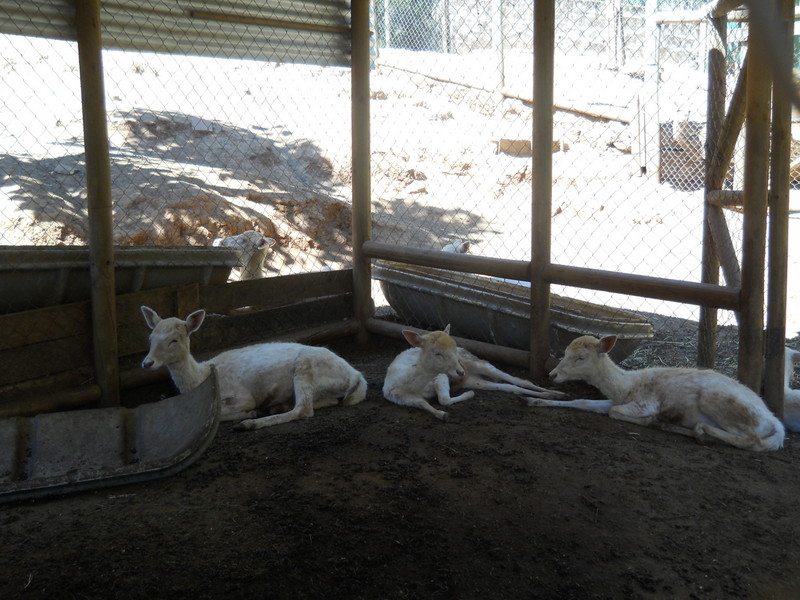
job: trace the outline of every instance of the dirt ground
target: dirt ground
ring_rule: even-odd
[[[255,432],[235,432],[224,422],[208,451],[192,466],[171,478],[50,499],[0,506],[0,598],[260,598],[445,599],[536,598],[549,599],[724,598],[791,599],[800,595],[800,520],[797,516],[796,466],[800,458],[797,436],[792,434],[781,452],[758,454],[614,421],[603,416],[557,409],[531,409],[509,394],[480,392],[473,400],[451,407],[449,423],[384,401],[380,390],[387,365],[406,346],[401,340],[373,337],[366,347],[344,338],[328,345],[365,373],[370,387],[368,399],[357,407],[321,409],[313,418]],[[560,387],[580,397],[597,393],[583,384]],[[656,338],[652,347],[674,354],[677,344]],[[169,384],[150,392],[172,395]],[[524,370],[506,366],[508,371],[525,376]]]

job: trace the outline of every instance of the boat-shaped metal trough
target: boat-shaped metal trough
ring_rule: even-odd
[[[486,276],[455,272],[442,269],[409,265],[379,259],[373,267],[373,277],[380,281],[382,290],[391,307],[405,323],[430,329],[442,329],[449,323],[453,335],[517,349],[530,350],[530,289],[518,283]],[[611,356],[617,361],[624,360],[645,340],[653,337],[652,323],[644,316],[621,309],[551,294],[551,349],[560,355],[573,339],[582,335],[600,336],[613,334],[619,337]]]

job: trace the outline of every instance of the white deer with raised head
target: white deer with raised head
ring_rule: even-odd
[[[591,336],[582,336],[572,341],[567,348],[564,357],[549,375],[557,383],[573,380],[582,380],[599,389],[608,400],[585,400],[557,401],[537,399],[526,399],[529,406],[565,407],[606,414],[612,418],[644,426],[654,425],[666,430],[698,438],[704,434],[740,448],[755,451],[777,450],[783,446],[785,433],[783,424],[772,414],[758,395],[746,386],[718,372],[691,368],[649,368],[627,371],[616,365],[608,355],[616,342],[616,336],[606,336],[599,340]]]
[[[222,238],[213,239],[212,246],[219,247],[231,247],[240,251],[239,274],[240,281],[265,278],[263,268],[267,250],[275,244],[275,239],[267,237],[254,230],[250,230],[239,234]]]
[[[436,398],[441,406],[448,406],[474,397],[474,390],[489,390],[509,392],[520,395],[550,398],[564,397],[562,393],[537,386],[531,382],[506,373],[458,346],[449,333],[449,325],[442,331],[434,331],[423,335],[410,330],[402,330],[403,335],[412,347],[400,353],[388,367],[383,388],[384,398],[396,404],[424,409],[443,421],[448,419],[448,413],[434,407],[427,401]],[[468,390],[454,397],[450,395],[451,389],[464,389]]]
[[[367,384],[364,376],[340,357],[328,349],[294,343],[262,343],[226,351],[204,362],[196,362],[190,351],[190,335],[199,329],[205,319],[205,311],[199,310],[192,313],[184,320],[174,317],[162,319],[152,308],[142,305],[141,310],[146,323],[151,330],[149,352],[142,362],[143,368],[150,369],[166,366],[180,392],[184,393],[196,387],[209,376],[212,364],[216,370],[221,400],[221,421],[243,420],[236,427],[240,429],[257,429],[313,416],[315,409],[339,404],[356,405],[366,397]],[[279,414],[268,413],[287,408]],[[257,419],[260,412],[268,414]]]

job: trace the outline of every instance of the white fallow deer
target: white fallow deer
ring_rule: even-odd
[[[470,248],[471,244],[468,240],[458,240],[448,244],[443,247],[441,251],[447,252],[464,254],[468,253]]]
[[[340,404],[347,406],[360,403],[366,396],[367,384],[363,375],[340,357],[328,349],[294,343],[262,343],[226,351],[204,362],[196,362],[190,351],[190,335],[199,329],[205,318],[205,311],[199,310],[192,313],[184,320],[175,317],[162,319],[152,308],[142,305],[141,310],[147,325],[151,330],[149,352],[142,362],[143,368],[154,369],[165,364],[181,394],[197,386],[209,376],[212,364],[216,371],[221,400],[221,421],[243,420],[235,427],[239,429],[257,429],[313,416],[315,409]],[[269,414],[280,409],[286,410],[278,414]]]
[[[785,347],[784,395],[784,424],[787,430],[797,433],[800,432],[800,389],[792,389],[791,384],[793,377],[795,365],[800,364],[800,351]]]
[[[777,450],[783,446],[785,433],[783,424],[772,414],[758,395],[746,386],[718,372],[691,368],[648,368],[637,370],[624,370],[613,362],[608,353],[616,343],[616,336],[606,336],[599,340],[591,336],[582,336],[572,341],[566,349],[564,357],[549,375],[557,383],[574,380],[582,380],[599,389],[608,400],[585,400],[555,401],[536,399],[526,399],[529,406],[565,407],[606,414],[612,418],[644,426],[653,425],[666,430],[698,438],[704,434],[743,449],[757,451]]]
[[[402,330],[403,335],[413,347],[401,352],[393,361],[388,368],[383,387],[383,393],[386,399],[398,405],[420,408],[429,412],[439,419],[447,421],[448,413],[433,407],[427,400],[436,398],[441,406],[448,406],[474,397],[474,390],[489,390],[509,392],[520,395],[553,398],[564,397],[562,393],[540,387],[527,380],[515,377],[478,358],[463,348],[459,347],[449,334],[449,325],[442,331],[434,331],[423,335],[410,330]],[[454,397],[450,395],[451,389],[464,389],[468,390]]]
[[[240,281],[265,278],[263,268],[267,250],[275,244],[275,239],[267,237],[254,230],[250,230],[239,234],[222,238],[213,239],[212,246],[219,247],[231,247],[240,251],[239,276]]]

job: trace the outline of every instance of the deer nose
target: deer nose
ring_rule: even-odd
[[[144,359],[142,363],[142,367],[145,369],[149,369],[153,367],[154,361],[150,359]]]

